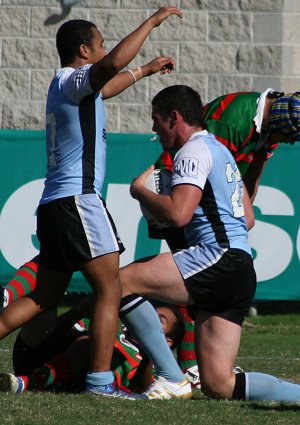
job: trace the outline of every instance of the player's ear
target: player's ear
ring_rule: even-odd
[[[82,58],[87,59],[88,57],[88,46],[84,44],[81,44],[79,47],[78,52],[78,56]]]
[[[173,343],[172,337],[171,339],[169,336],[166,336],[166,340],[170,348],[172,347]]]
[[[170,122],[174,125],[176,124],[177,118],[177,112],[176,110],[172,110],[170,113]]]

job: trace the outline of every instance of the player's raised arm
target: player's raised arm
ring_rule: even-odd
[[[108,81],[117,73],[129,64],[137,54],[147,37],[153,29],[158,26],[171,15],[177,15],[178,17],[182,17],[182,12],[176,7],[162,7],[146,20],[135,30],[121,41],[115,48],[100,60],[94,64],[91,68],[89,77],[91,85],[94,90],[100,90],[105,84]]]
[[[105,85],[101,90],[102,97],[106,99],[110,98],[119,94],[133,84],[143,78],[154,74],[160,72],[161,75],[166,74],[172,72],[175,68],[175,61],[170,57],[161,56],[154,59],[150,62],[144,65],[131,70],[123,71],[119,73],[109,81]]]

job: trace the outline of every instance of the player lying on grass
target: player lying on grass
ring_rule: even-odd
[[[154,364],[157,374],[164,379],[168,390],[160,393],[159,398],[190,398],[192,395],[190,382],[181,371],[161,331],[161,324],[156,313],[150,324],[147,319],[147,315],[154,312],[153,306],[141,297],[129,296],[121,300],[120,317],[133,334],[138,328],[137,337],[144,351]],[[19,335],[14,353],[14,365],[22,364],[22,369],[16,369],[17,374],[28,374],[32,372],[31,362],[34,361],[34,365],[44,363],[44,355],[42,350],[44,346],[47,353],[54,355],[58,352],[51,349],[58,347],[61,353],[71,342],[64,337],[58,343],[42,343],[48,335],[53,333],[56,326],[62,327],[61,323],[62,319],[56,319],[56,309],[54,308],[38,316],[22,328]],[[11,280],[3,289],[2,296],[4,296],[6,305],[12,303],[20,297],[33,295],[37,280],[38,256],[20,267]],[[75,321],[84,316],[83,311],[79,309],[80,305],[64,316],[64,330],[68,324],[70,328]],[[41,350],[35,350],[36,356],[27,347],[35,347],[39,346]],[[157,394],[146,393],[149,398],[157,398]],[[17,358],[17,353],[21,353],[21,362]],[[27,360],[28,359],[29,368],[26,368]],[[25,356],[26,351],[29,355]],[[72,333],[68,336],[72,337]]]
[[[13,350],[13,365],[15,374],[5,373],[0,373],[0,391],[18,393],[28,390],[53,390],[78,392],[84,390],[85,384],[85,376],[90,366],[90,344],[88,336],[89,319],[82,319],[82,317],[89,317],[91,298],[87,296],[68,311],[57,318],[56,326],[52,334],[39,341],[36,345],[29,346],[26,342],[33,342],[27,335],[39,333],[40,327],[39,321],[35,319],[21,330],[16,339]],[[115,385],[122,388],[140,393],[148,388],[156,375],[152,364],[135,339],[124,328],[117,335],[113,354],[111,367],[115,376]],[[176,307],[161,304],[156,308],[168,345],[173,349],[177,347],[182,338],[184,330],[183,318]],[[43,324],[45,329],[46,319]]]
[[[83,301],[74,306],[70,311],[58,317],[56,309],[50,311],[39,316],[27,325],[23,326],[18,335],[14,346],[13,355],[13,362],[14,370],[17,375],[26,375],[31,374],[36,367],[40,367],[52,357],[66,350],[79,336],[83,337],[83,333],[79,333],[77,324],[75,331],[72,324],[87,315],[87,303]],[[6,285],[1,287],[2,291],[0,295],[0,308],[4,308],[18,298],[29,294],[35,289],[36,283],[36,276],[38,265],[38,257],[36,257],[25,263],[16,271],[12,278]],[[186,375],[195,388],[200,388],[199,372],[195,367],[187,371]],[[177,327],[179,336],[175,337],[172,333],[172,338],[176,343],[172,345],[172,349],[179,348],[183,339],[178,337],[181,335],[181,326],[179,322]],[[234,371],[242,369],[235,365]],[[48,337],[52,332],[54,336]],[[84,328],[79,328],[81,332]]]

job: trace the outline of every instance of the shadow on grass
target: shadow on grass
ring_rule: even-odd
[[[284,403],[282,404],[280,403],[268,404],[252,403],[249,405],[247,405],[247,408],[253,409],[253,410],[269,412],[269,411],[284,412],[300,412],[300,404],[295,404],[291,403],[291,404]]]

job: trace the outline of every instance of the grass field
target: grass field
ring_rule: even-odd
[[[0,393],[0,425],[8,424],[25,425],[39,425],[43,424],[54,425],[100,424],[111,425],[119,424],[130,425],[140,424],[201,425],[251,425],[300,424],[300,405],[293,404],[257,402],[234,402],[210,400],[203,396],[199,390],[194,390],[193,400],[185,401],[142,401],[136,402],[121,400],[112,400],[100,399],[87,395],[79,395],[44,393],[25,393],[18,395]],[[300,383],[300,314],[258,316],[254,318],[247,318],[242,339],[241,348],[237,363],[246,370],[252,370],[270,373],[287,380],[292,380]],[[14,334],[0,343],[1,371],[11,371],[11,352]]]

